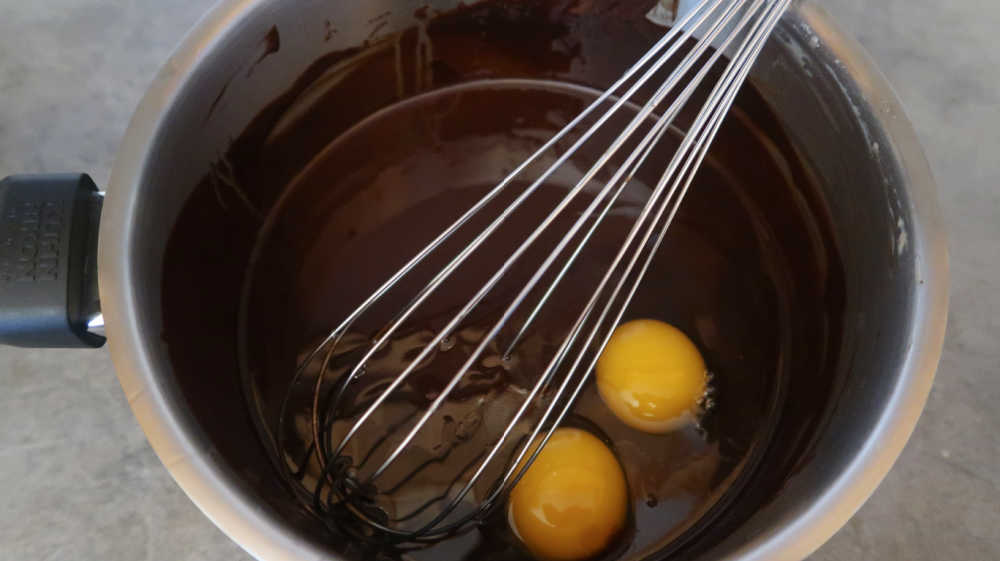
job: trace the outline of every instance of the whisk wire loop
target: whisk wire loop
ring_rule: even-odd
[[[456,506],[472,488],[485,469],[487,465],[497,454],[515,426],[536,396],[543,391],[578,336],[598,299],[599,295],[623,256],[625,250],[631,242],[663,187],[661,184],[651,196],[643,215],[638,219],[635,226],[626,241],[616,260],[611,266],[586,307],[578,318],[569,334],[565,337],[559,349],[515,414],[471,478],[445,509],[433,520],[428,525],[432,526],[445,517],[450,510]],[[603,193],[616,184],[620,185],[615,195],[620,194],[638,168],[649,154],[656,142],[668,128],[677,114],[690,97],[691,92],[698,85],[705,74],[734,36],[730,36],[718,51],[714,53],[708,64],[704,65],[699,73],[671,106],[657,121],[626,161],[606,184]],[[536,426],[535,431],[528,437],[511,466],[484,502],[490,505],[505,487],[515,468],[520,465],[524,454],[551,412],[551,407],[557,403],[578,364],[577,361],[564,379],[564,383],[550,401],[551,405]],[[612,197],[576,250],[543,297],[540,306],[550,294],[552,289],[575,259],[591,234],[606,213],[610,209],[615,197]],[[534,282],[545,272],[547,265],[559,255],[564,246],[560,245],[552,252],[547,260],[510,306],[514,309],[534,286]],[[408,445],[409,441],[405,439],[382,466],[382,470]],[[525,471],[551,434],[551,429],[537,450],[522,467],[520,473]],[[746,13],[737,25],[737,29],[743,29],[754,13],[752,9]],[[497,332],[504,321],[503,317],[484,338],[484,343]],[[453,385],[465,372],[461,369],[452,380]],[[720,20],[714,30],[720,29],[728,20],[724,18]],[[573,231],[570,231],[562,240],[567,243],[572,239]],[[463,368],[467,368],[469,363],[479,356],[475,352]],[[764,0],[755,0],[754,9],[762,4]],[[581,224],[588,214],[584,212],[577,224]],[[676,162],[684,151],[683,147],[677,152]],[[419,425],[407,437],[412,438],[421,425]],[[435,402],[427,411],[432,412],[439,403]],[[447,393],[443,392],[437,399],[441,402]],[[624,181],[619,181],[626,172],[630,174]],[[669,168],[664,177],[669,177],[673,170]],[[582,347],[586,349],[589,345],[589,341]],[[484,348],[483,342],[477,350]],[[601,325],[600,319],[595,329]],[[713,35],[705,38],[710,41]],[[537,313],[538,307],[531,314]],[[658,103],[655,99],[650,103]],[[425,418],[430,416],[425,412]],[[510,309],[507,314],[513,313]]]
[[[780,16],[790,0],[780,0],[765,13],[758,22],[751,36],[759,39],[752,43],[749,36],[731,63],[700,117],[712,117],[705,123],[696,123],[692,130],[699,129],[696,142],[688,143],[687,139],[696,138],[689,132],[684,141],[693,149],[638,247],[646,244],[664,212],[670,208],[668,216],[650,250],[642,267],[610,325],[617,325],[626,310],[668,229],[684,196],[694,177],[694,173],[704,158],[708,149],[751,66],[763,44],[759,34],[768,31],[773,24],[772,20]],[[577,370],[578,365],[586,355],[581,352],[569,370],[563,384],[553,397],[550,405],[527,441],[532,442],[556,405],[574,373],[592,371],[600,353],[612,335],[614,329],[608,329],[586,369]],[[556,418],[550,425],[541,442],[507,487],[513,487],[535,459],[538,453],[567,414],[587,379],[582,378]],[[582,348],[588,348],[597,334],[640,254],[636,250]],[[611,274],[625,252],[626,243],[600,285],[584,314],[588,314]],[[673,176],[671,168],[661,177],[660,188]],[[519,466],[527,447],[523,446],[513,465]],[[687,151],[683,145],[677,152],[674,163]],[[680,192],[675,203],[671,205],[671,197],[680,185]],[[512,470],[505,476],[510,477]]]
[[[322,355],[311,396],[311,443],[295,471],[283,460],[282,467],[321,518],[361,522],[360,537],[377,534],[397,543],[432,541],[462,529],[486,516],[521,478],[571,410],[616,325],[621,321],[660,247],[724,119],[769,36],[792,0],[703,0],[677,22],[607,90],[516,167],[361,302],[301,360],[291,378],[288,395]],[[540,289],[541,293],[500,355],[505,359],[514,352],[640,170],[704,83],[712,68],[729,52],[728,62],[703,102],[601,278],[545,366],[488,449],[468,460],[442,490],[404,513],[390,517],[377,504],[377,482],[404,453],[526,301]],[[363,376],[368,363],[436,292],[540,187],[609,124],[610,119],[651,83],[657,87],[610,143],[478,289],[423,346],[414,358],[347,422],[343,435],[334,440],[332,426],[337,419],[346,420],[340,408],[350,384]],[[344,453],[348,445],[446,339],[452,336],[468,317],[623,148],[630,145],[640,128],[646,130],[591,198],[474,346],[469,355],[423,410],[388,426],[388,434],[405,431],[367,477],[359,474],[389,438],[378,439],[356,465]],[[329,389],[327,377],[344,337],[357,322],[422,263],[492,203],[545,155],[572,138],[565,149],[425,284],[367,343],[350,349],[351,362]],[[515,443],[503,469],[473,509],[459,512],[459,508],[511,441]],[[430,464],[443,463],[452,452],[449,447],[405,472],[403,478],[382,491],[393,493]],[[277,442],[280,450],[289,397],[280,406]],[[304,480],[307,464],[314,460],[319,469],[311,488]],[[542,409],[527,431],[518,429],[534,405]],[[655,78],[672,61],[676,62],[663,80]],[[593,117],[578,137],[570,136]]]

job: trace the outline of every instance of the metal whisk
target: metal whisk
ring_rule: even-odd
[[[613,85],[399,269],[344,319],[300,363],[289,388],[307,381],[312,384],[311,442],[304,456],[284,466],[308,505],[334,529],[402,544],[434,541],[489,517],[570,411],[615,326],[619,323],[664,238],[717,131],[769,35],[792,0],[703,0],[683,17]],[[694,118],[595,288],[548,356],[543,372],[517,394],[521,401],[502,423],[480,418],[464,425],[442,412],[458,387],[469,381],[486,351],[509,360],[630,182],[683,109],[694,99],[713,66],[722,60],[724,68]],[[641,91],[654,91],[621,131],[551,211],[514,248],[469,299],[407,360],[404,370],[358,391],[370,361],[388,349],[417,311],[587,141],[610,125],[609,119]],[[419,399],[411,397],[415,374],[455,340],[464,323],[515,266],[567,211],[599,173],[610,174],[565,232],[557,232],[556,243],[483,331],[470,340],[468,356],[459,368]],[[460,463],[449,478],[436,481],[436,493],[418,489],[407,499],[410,509],[386,503],[385,495],[397,493],[431,465],[445,466],[453,445],[402,468],[397,464],[433,418],[436,429],[448,430],[451,443],[461,443],[477,431],[491,432],[482,450],[451,461]],[[433,254],[448,249],[451,236],[468,224],[473,224],[504,195],[510,198],[468,244],[458,247],[426,284],[418,285],[407,305],[380,318],[372,318],[388,295],[407,290],[406,278]],[[579,135],[554,162],[524,186],[516,180],[534,169],[549,150],[573,137]],[[349,454],[350,443],[367,429],[383,435],[371,442],[366,452]],[[400,400],[418,404],[386,421],[382,412]],[[351,330],[362,321],[381,327],[373,337],[358,336]],[[290,418],[287,397],[278,424]],[[396,483],[384,482],[387,472],[397,471]],[[513,332],[502,345],[497,334]]]

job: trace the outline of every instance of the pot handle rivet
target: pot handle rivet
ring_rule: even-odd
[[[92,330],[92,326],[102,323],[97,286],[97,228],[104,196],[87,174],[33,174],[10,176],[0,181],[0,344],[27,347],[101,347],[106,339]]]

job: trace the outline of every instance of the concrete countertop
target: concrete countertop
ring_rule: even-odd
[[[1000,39],[1000,3],[971,0],[825,0],[825,5],[867,48],[895,86],[924,145],[937,180],[950,231],[952,294],[946,348],[926,411],[898,463],[866,505],[811,561],[899,560],[924,561],[1000,559],[1000,303]],[[250,558],[213,526],[184,496],[153,454],[125,402],[106,351],[27,351],[0,347],[0,560],[238,560]],[[210,0],[1,0],[0,5],[0,176],[19,172],[89,171],[99,185],[106,185],[117,144],[144,89],[184,33],[211,4]]]

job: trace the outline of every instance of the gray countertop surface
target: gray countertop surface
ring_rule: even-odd
[[[1000,560],[1000,270],[1000,3],[971,0],[826,0],[827,9],[861,40],[894,85],[923,143],[938,183],[950,234],[952,292],[946,346],[927,408],[898,463],[865,506],[811,561],[902,560],[906,561]],[[106,351],[28,351],[0,347],[0,560],[249,560],[188,501],[153,454],[126,403]],[[210,5],[210,0],[0,0],[0,176],[19,172],[88,171],[100,185],[106,185],[114,154],[131,114],[152,77],[185,32]]]

